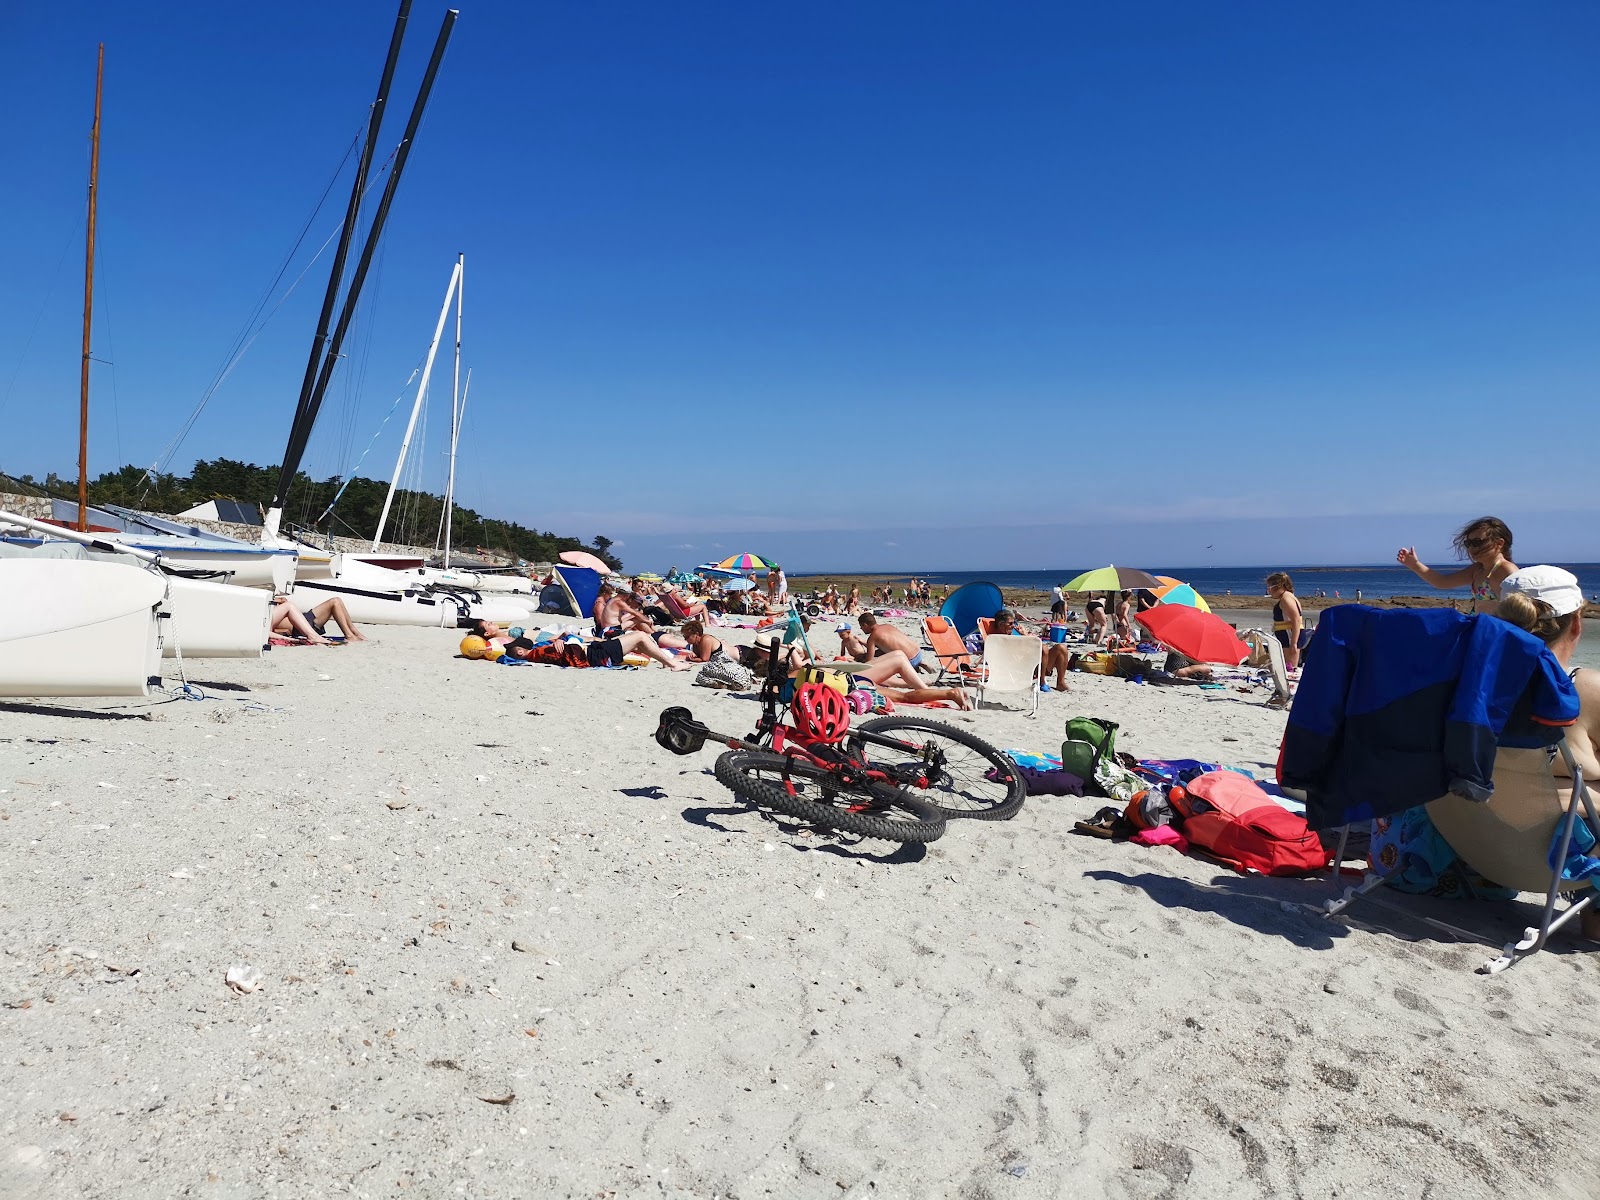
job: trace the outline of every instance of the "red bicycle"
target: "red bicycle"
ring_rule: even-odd
[[[654,739],[679,756],[699,752],[708,740],[729,747],[714,764],[717,779],[742,799],[815,825],[864,836],[905,843],[937,841],[950,818],[1009,819],[1021,809],[1026,787],[1013,761],[979,737],[940,722],[918,717],[886,716],[851,727],[849,705],[836,689],[824,683],[803,683],[788,695],[789,680],[780,655],[772,654],[761,691],[762,715],[749,738],[713,732],[682,706],[663,710]],[[786,699],[791,725],[781,723]]]

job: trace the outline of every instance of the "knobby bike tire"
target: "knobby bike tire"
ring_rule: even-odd
[[[946,822],[943,813],[934,805],[908,792],[885,785],[871,788],[839,788],[836,779],[822,767],[770,751],[729,750],[714,763],[717,780],[750,804],[779,811],[806,823],[867,837],[903,843],[925,843],[934,841],[944,834]],[[872,805],[868,811],[851,812],[849,806]],[[794,793],[784,786],[783,778],[786,768]]]
[[[946,774],[928,789],[907,785],[912,794],[935,805],[948,819],[1009,820],[1019,812],[1026,797],[1026,783],[1014,762],[986,741],[969,732],[932,719],[909,716],[883,716],[855,725],[851,731],[898,738],[919,747],[932,741],[947,758]],[[915,762],[916,756],[855,737],[851,742],[854,755],[881,769],[891,769],[896,761]],[[999,773],[996,780],[986,778],[990,770]]]

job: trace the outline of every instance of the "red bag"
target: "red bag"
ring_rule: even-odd
[[[1179,828],[1192,844],[1239,871],[1282,876],[1308,875],[1326,869],[1331,857],[1303,818],[1281,807],[1252,780],[1231,771],[1218,771],[1196,777],[1183,789],[1173,789],[1171,800],[1182,816]]]

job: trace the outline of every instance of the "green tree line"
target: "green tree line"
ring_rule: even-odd
[[[220,458],[197,461],[189,476],[164,473],[147,476],[145,469],[130,465],[91,480],[88,486],[90,504],[114,504],[168,515],[214,499],[229,499],[265,508],[275,491],[280,468]],[[331,534],[369,538],[376,528],[389,484],[359,476],[351,478],[330,516],[321,517],[345,481],[337,475],[318,482],[302,471],[294,478],[285,507],[286,516],[304,527]],[[590,542],[487,517],[456,503],[452,518],[452,545],[465,549],[481,548],[534,562],[553,562],[562,551],[582,550],[594,553],[618,570],[621,561],[610,552],[611,539],[598,535]],[[403,489],[396,491],[384,540],[431,547],[436,541],[444,506],[443,496]],[[50,472],[42,482],[28,475],[13,477],[17,484],[64,498],[76,499],[76,486]]]

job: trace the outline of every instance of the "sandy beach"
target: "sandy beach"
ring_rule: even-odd
[[[1245,878],[1200,860],[1070,833],[1099,800],[1032,799],[1011,823],[959,822],[924,852],[821,835],[743,807],[711,777],[712,754],[672,759],[649,739],[660,707],[679,702],[736,731],[754,722],[753,700],[691,688],[688,675],[500,667],[455,658],[451,631],[382,628],[365,647],[276,649],[260,662],[207,662],[191,672],[209,699],[2,705],[0,1020],[0,1196],[1020,1196],[1586,1194],[1597,1156],[1580,1112],[1600,1084],[1586,1022],[1600,959],[1573,943],[1493,979],[1472,974],[1487,950],[1422,922],[1419,913],[1503,936],[1516,910],[1386,899],[1345,924],[1309,912],[1328,882]],[[1008,748],[1052,749],[1066,717],[1091,712],[1121,722],[1120,744],[1138,754],[1214,758],[1266,772],[1285,719],[1251,695],[1158,689],[1077,675],[1068,694],[1046,694],[1038,718],[999,708],[948,717]],[[235,964],[261,972],[258,990],[237,995],[224,981]]]

